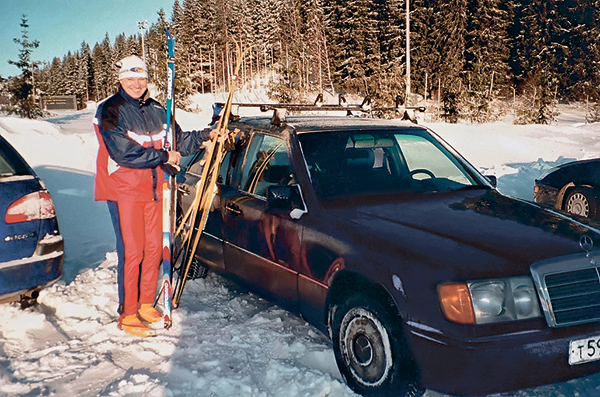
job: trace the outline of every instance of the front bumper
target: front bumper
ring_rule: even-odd
[[[64,242],[62,236],[58,235],[44,237],[39,241],[35,253],[30,257],[4,262],[0,262],[0,300],[4,301],[16,298],[34,289],[40,289],[58,280],[62,275],[64,259]]]
[[[440,331],[411,322],[407,324],[413,353],[421,371],[421,382],[425,387],[445,393],[456,395],[481,395],[515,390],[564,381],[600,371],[600,363],[596,362],[574,365],[568,363],[570,341],[590,337],[600,337],[600,324],[596,323],[562,328],[547,328],[542,320],[535,320],[540,329],[527,331],[519,331],[492,336],[455,338],[449,337]]]

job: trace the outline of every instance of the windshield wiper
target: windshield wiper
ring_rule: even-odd
[[[451,189],[454,191],[476,190],[489,190],[493,189],[489,186],[485,185],[466,185],[468,186],[463,186],[457,189]]]

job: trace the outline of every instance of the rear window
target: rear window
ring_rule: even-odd
[[[17,153],[13,147],[4,140],[0,138],[0,177],[5,177],[27,175],[31,175],[31,171],[21,156]]]

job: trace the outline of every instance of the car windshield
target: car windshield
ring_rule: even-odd
[[[405,192],[423,192],[446,191],[477,187],[489,187],[476,179],[452,153],[425,131],[417,130],[387,130],[383,131],[342,131],[302,134],[298,135],[315,190],[320,199],[326,199],[357,195]]]

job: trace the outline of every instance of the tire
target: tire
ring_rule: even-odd
[[[370,297],[361,295],[352,297],[342,304],[333,307],[330,318],[331,333],[335,357],[340,371],[350,388],[363,395],[392,396],[421,396],[425,391],[420,385],[418,379],[418,371],[401,330],[401,323],[386,311],[379,301]]]
[[[598,215],[597,211],[598,207],[598,200],[596,192],[592,189],[588,187],[577,187],[571,190],[570,190],[566,197],[564,204],[564,210],[573,214],[594,219],[598,219]]]

